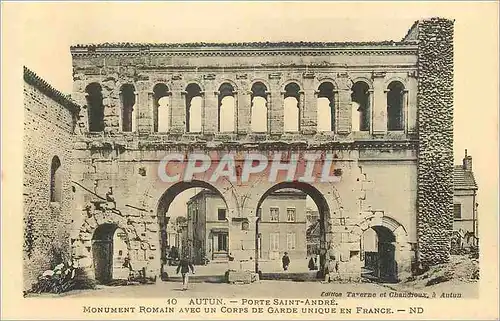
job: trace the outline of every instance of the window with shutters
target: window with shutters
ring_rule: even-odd
[[[279,220],[279,208],[275,207],[271,207],[273,208],[270,208],[270,221],[273,222],[278,222]]]
[[[296,209],[294,208],[287,208],[287,221],[290,222],[295,222],[296,220]]]

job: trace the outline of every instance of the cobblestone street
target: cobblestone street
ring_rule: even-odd
[[[114,298],[122,297],[133,298],[145,298],[174,297],[178,298],[189,297],[254,298],[260,297],[277,298],[328,298],[325,292],[335,292],[342,293],[345,299],[348,292],[357,293],[373,293],[377,295],[382,292],[397,292],[384,285],[372,283],[334,283],[324,284],[320,282],[265,281],[260,281],[252,284],[242,285],[233,285],[221,283],[190,283],[188,291],[182,291],[182,286],[180,282],[160,282],[150,285],[119,286],[113,287],[100,287],[95,290],[82,290],[72,291],[61,296],[75,298],[95,298],[99,297]],[[478,283],[448,282],[421,290],[416,290],[415,293],[431,293],[435,291],[438,297],[444,292],[461,293],[464,298],[477,296],[478,290]],[[42,295],[53,297],[58,297],[58,295]]]

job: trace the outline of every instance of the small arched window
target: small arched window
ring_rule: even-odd
[[[61,177],[61,164],[60,159],[56,156],[55,155],[52,159],[51,163],[50,180],[50,201],[53,202],[60,202],[61,200],[61,186],[62,182]]]
[[[300,119],[299,117],[300,113],[300,88],[298,84],[292,82],[285,86],[284,101],[284,117],[283,121],[285,126],[283,127],[285,132],[295,132],[299,131],[299,127]]]
[[[95,82],[88,85],[85,90],[88,116],[88,124],[90,132],[99,132],[104,131],[104,108],[103,103],[102,88],[100,84]]]
[[[153,132],[166,132],[169,130],[170,116],[170,100],[168,87],[164,84],[160,83],[155,85],[153,89]]]
[[[202,101],[201,88],[196,83],[190,83],[186,88],[186,132],[201,132],[202,126]]]
[[[403,130],[403,122],[404,118],[403,114],[404,108],[404,87],[402,83],[398,81],[394,81],[389,84],[387,94],[387,127],[389,131]]]
[[[134,108],[136,101],[135,93],[135,89],[133,85],[129,84],[125,84],[121,86],[120,95],[122,107],[122,132],[130,132],[135,131],[135,117]]]
[[[235,126],[235,105],[234,88],[230,83],[225,83],[220,86],[219,90],[218,99],[218,132],[234,132]]]
[[[267,132],[268,128],[268,118],[267,95],[267,87],[261,82],[257,82],[252,85],[251,92],[251,130],[254,132]]]
[[[334,130],[334,85],[330,82],[325,82],[320,85],[318,89],[317,108],[317,132],[326,132]]]
[[[370,115],[369,92],[369,87],[366,83],[362,81],[358,81],[353,85],[352,90],[351,98],[353,103],[352,108],[352,131],[368,131],[370,128]]]

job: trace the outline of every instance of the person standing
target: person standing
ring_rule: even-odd
[[[177,275],[180,271],[181,272],[183,285],[183,290],[187,290],[188,286],[188,274],[190,269],[193,275],[194,273],[194,269],[193,265],[190,260],[186,255],[183,259],[181,259],[177,268]]]
[[[290,259],[287,252],[284,252],[284,254],[282,258],[282,263],[284,271],[287,271],[290,264]]]

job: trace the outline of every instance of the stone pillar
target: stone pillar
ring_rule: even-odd
[[[284,123],[283,119],[284,111],[284,93],[280,92],[278,88],[271,91],[271,100],[270,113],[269,122],[270,126],[269,129],[271,134],[283,134],[283,127]]]
[[[103,86],[102,94],[103,98],[104,112],[104,131],[109,133],[121,131],[120,125],[121,113],[120,90],[115,86],[111,87]]]
[[[239,115],[238,111],[240,98],[239,100],[239,92],[237,91],[233,91],[234,105],[233,111],[234,113],[233,132],[236,133],[238,132]]]
[[[309,87],[304,90],[304,104],[300,107],[302,107],[302,114],[300,127],[303,134],[315,134],[317,131],[317,96],[318,92],[311,86],[313,86],[312,82],[308,82]]]
[[[433,265],[448,262],[450,257],[451,234],[453,225],[453,77],[453,21],[440,18],[432,18],[418,22],[418,141],[417,213],[418,259],[423,265]]]
[[[271,125],[271,115],[272,101],[271,92],[267,91],[265,92],[266,96],[266,103],[267,117],[267,121],[266,132],[269,133],[270,133]]]
[[[255,228],[256,217],[248,219],[249,226],[249,230],[242,230],[242,224],[245,219],[234,219],[229,222],[229,253],[232,260],[228,262],[228,268],[229,272],[228,277],[230,283],[237,282],[251,283],[253,281],[252,276],[255,275]]]
[[[376,135],[379,134],[385,134],[387,131],[387,91],[384,86],[385,82],[385,73],[373,73],[373,90],[370,96],[372,96],[371,102],[372,116],[372,133]]]
[[[184,133],[186,129],[186,114],[185,91],[173,90],[171,96],[170,106],[171,112],[171,126],[169,130],[173,133]]]
[[[204,133],[208,134],[212,134],[218,131],[218,119],[219,115],[218,110],[218,99],[219,91],[207,90],[205,94],[205,105],[203,109],[205,111],[204,116],[202,120],[203,127],[204,129]]]
[[[405,124],[407,133],[411,134],[417,132],[417,93],[418,83],[416,77],[409,77],[407,84],[407,102],[406,106],[407,112],[407,116]]]
[[[352,104],[351,97],[351,85],[352,81],[344,74],[340,74],[337,79],[338,84],[339,86],[337,95],[335,95],[336,101],[335,100],[336,112],[336,122],[337,133],[342,134],[348,134],[351,132],[352,114],[351,108]]]
[[[239,90],[237,97],[237,104],[235,103],[235,111],[237,115],[236,131],[241,134],[245,134],[251,131],[251,111],[252,113],[251,91]]]
[[[87,94],[83,92],[77,92],[72,94],[72,98],[77,104],[81,106],[78,116],[75,129],[75,133],[80,135],[86,133],[88,133],[89,129],[88,124],[88,108],[86,100],[86,96]]]
[[[131,125],[131,130],[132,132],[136,132],[138,127],[138,121],[139,119],[138,114],[139,116],[138,107],[138,92],[136,91],[134,91],[135,100],[135,104],[132,106]]]
[[[136,103],[134,107],[136,126],[136,130],[140,133],[138,134],[152,132],[153,109],[153,92],[149,90],[149,83],[145,82],[137,82],[137,88]]]

